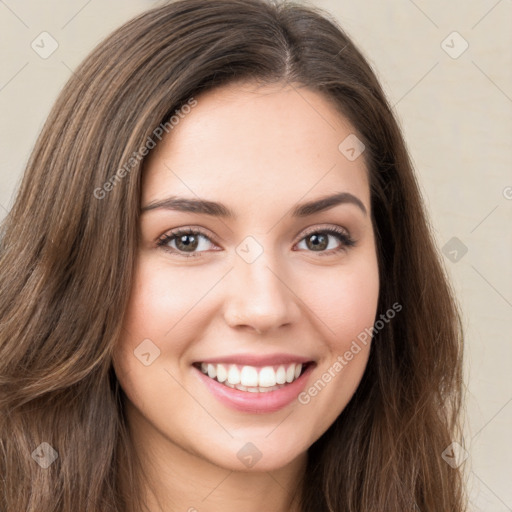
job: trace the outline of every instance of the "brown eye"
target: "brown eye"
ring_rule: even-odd
[[[192,252],[196,250],[199,244],[198,236],[191,234],[184,234],[174,238],[175,240],[176,246],[178,250],[188,252]]]
[[[328,255],[346,250],[350,247],[354,246],[356,242],[352,239],[347,231],[343,229],[335,227],[331,227],[323,229],[317,229],[306,234],[298,244],[304,243],[307,251],[316,252],[320,255]],[[330,241],[332,240],[337,240],[338,244]]]
[[[184,230],[177,230],[162,236],[158,241],[157,246],[168,252],[179,255],[179,256],[190,257],[201,256],[201,253],[207,251],[213,243],[208,236],[198,231],[191,229]]]
[[[316,234],[309,235],[305,238],[308,248],[315,251],[321,251],[326,249],[328,245],[328,236],[322,234],[318,234],[314,233]]]

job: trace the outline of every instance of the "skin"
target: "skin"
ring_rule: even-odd
[[[305,389],[321,378],[364,329],[374,325],[379,289],[378,266],[370,206],[370,194],[364,157],[349,161],[337,147],[354,129],[323,95],[302,87],[283,84],[259,86],[249,83],[226,86],[197,96],[198,104],[148,156],[142,182],[142,207],[173,195],[221,202],[236,212],[236,219],[225,219],[203,214],[156,209],[142,213],[136,273],[124,324],[125,336],[114,353],[114,368],[126,396],[126,416],[148,479],[146,491],[150,511],[299,511],[293,499],[305,468],[308,447],[323,434],[343,410],[359,384],[368,360],[370,342],[307,404],[296,401],[273,413],[237,412],[217,400],[198,377],[192,363],[209,358],[241,353],[262,354],[289,353],[307,357],[316,363]],[[298,204],[337,192],[349,192],[361,200],[368,214],[348,202],[304,218],[292,218],[289,211]],[[167,246],[174,254],[157,245],[158,239],[173,229],[190,227],[200,228],[209,238],[200,238],[199,257],[189,257],[172,242]],[[357,245],[345,248],[340,240],[329,234],[329,247],[318,252],[307,245],[306,229],[318,227],[317,234],[324,228],[337,226],[346,229]],[[251,264],[238,255],[236,249],[248,235],[255,238],[264,252]],[[147,367],[133,353],[143,339],[151,339],[161,354]],[[239,450],[251,441],[263,456],[249,469],[236,457]]]

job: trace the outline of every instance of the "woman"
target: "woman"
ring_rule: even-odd
[[[273,5],[259,0],[182,0],[148,11],[118,29],[89,55],[60,94],[31,156],[15,204],[3,224],[0,252],[1,313],[1,475],[0,508],[5,511],[230,511],[463,511],[465,507],[461,470],[446,463],[441,454],[460,437],[462,331],[457,306],[434,245],[418,187],[400,131],[374,73],[351,40],[325,13],[289,3]]]

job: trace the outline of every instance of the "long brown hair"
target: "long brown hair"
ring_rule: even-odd
[[[175,112],[200,93],[237,80],[299,84],[324,94],[352,123],[366,147],[364,155],[370,175],[372,219],[376,235],[381,286],[377,317],[397,302],[403,308],[385,328],[375,333],[365,374],[353,398],[328,431],[310,447],[307,471],[302,487],[303,512],[465,511],[465,495],[461,470],[446,463],[441,453],[461,436],[462,388],[462,324],[458,307],[434,242],[412,166],[396,119],[371,68],[352,41],[329,15],[312,7],[255,0],[180,0],[145,12],[116,30],[84,60],[61,92],[30,157],[15,203],[2,224],[0,246],[0,509],[5,512],[70,512],[140,510],[137,468],[123,411],[123,396],[112,368],[113,347],[122,337],[121,326],[131,287],[137,245],[141,175],[144,159],[139,156],[159,126],[165,125]],[[46,469],[36,462],[35,449],[47,442],[58,456]]]

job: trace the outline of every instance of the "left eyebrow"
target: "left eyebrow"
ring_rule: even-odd
[[[292,216],[297,217],[305,217],[334,207],[340,204],[351,204],[355,205],[367,216],[367,211],[362,201],[354,195],[347,192],[342,192],[324,197],[296,206],[292,212]]]
[[[236,218],[236,214],[230,209],[222,203],[200,199],[184,198],[173,196],[162,200],[150,203],[142,208],[141,212],[143,213],[151,210],[160,209],[172,210],[202,214],[226,218]],[[336,194],[323,197],[296,206],[292,211],[292,217],[307,217],[319,212],[327,210],[341,204],[352,204],[356,206],[367,216],[367,211],[362,201],[354,195],[347,192],[341,192]]]

